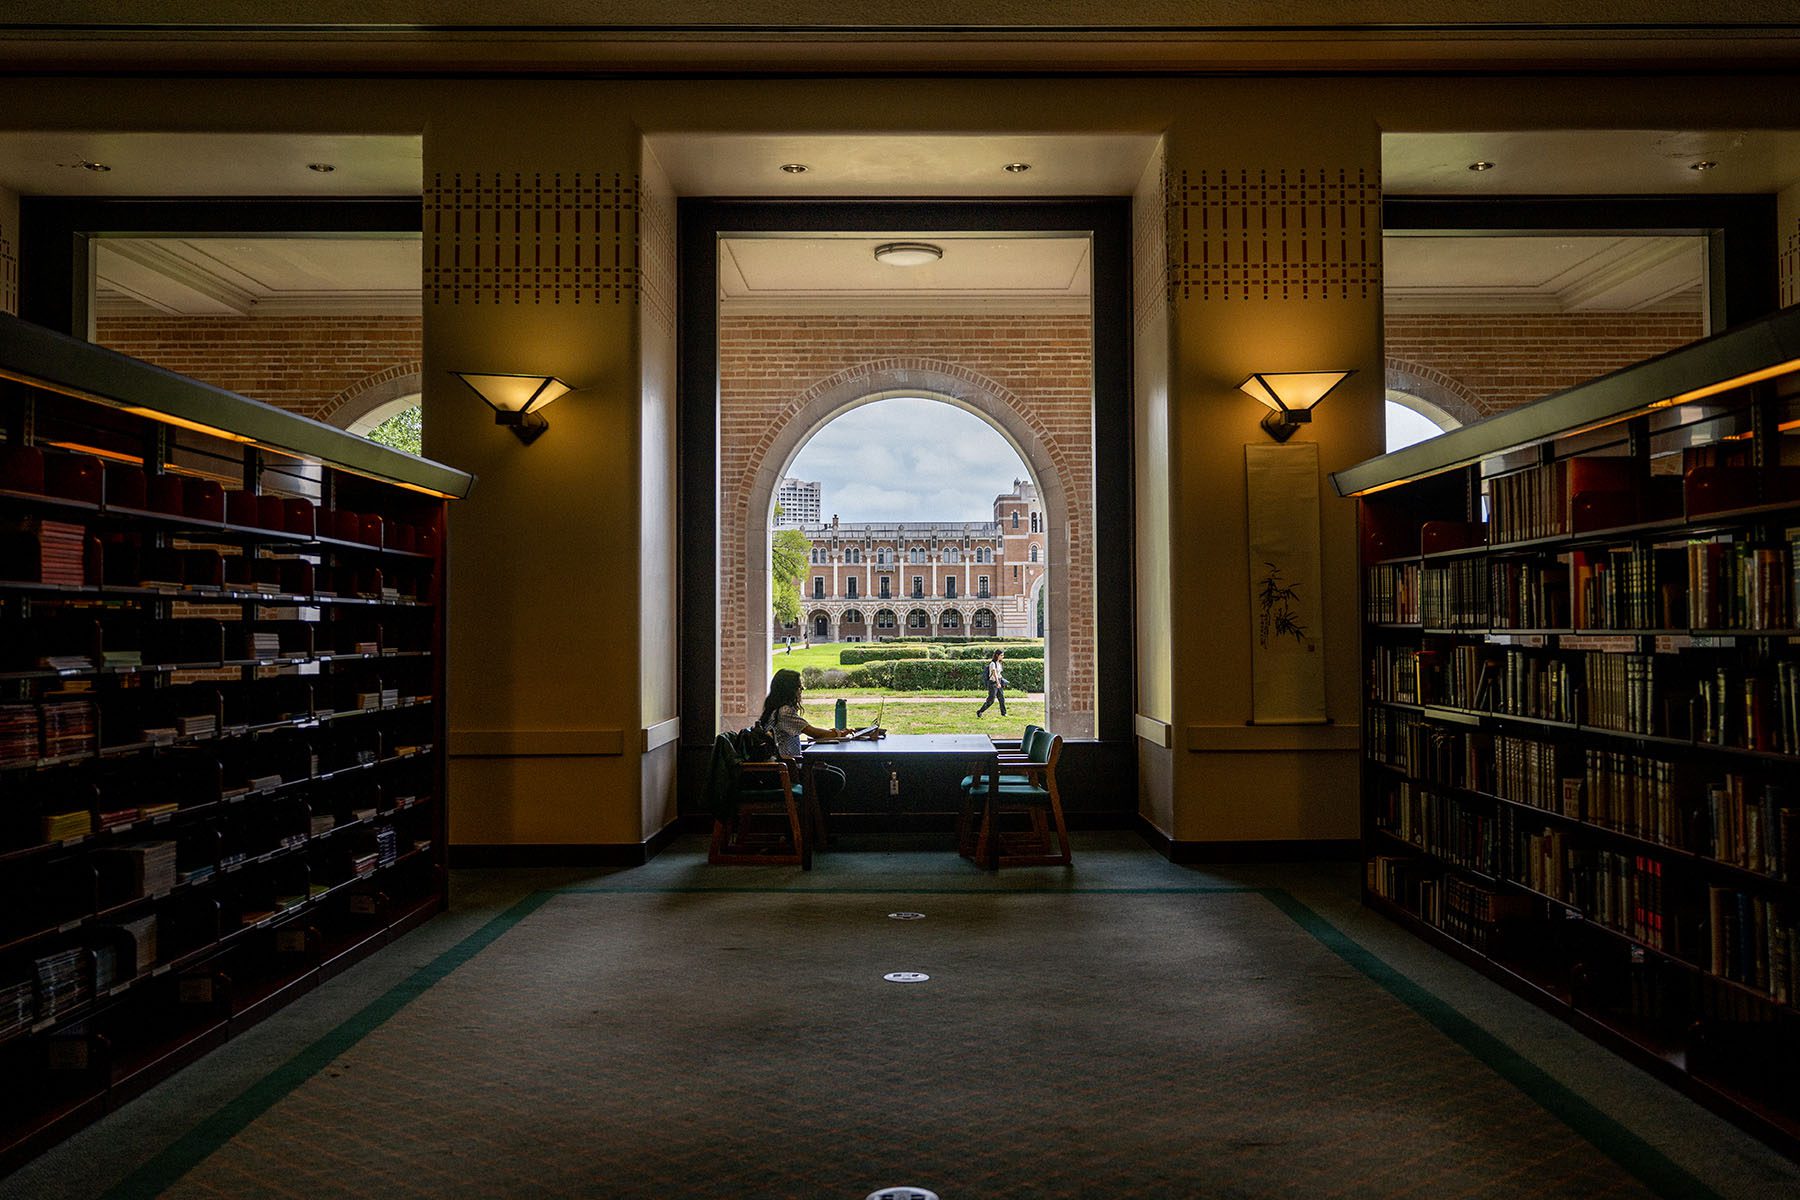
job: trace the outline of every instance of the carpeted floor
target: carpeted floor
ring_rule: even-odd
[[[639,870],[604,877],[497,872],[461,881],[455,912],[2,1183],[0,1196],[230,1197],[863,1197],[880,1185],[923,1184],[948,1199],[1058,1197],[1782,1195],[1800,1188],[1800,1172],[1610,1056],[1414,942],[1394,940],[1347,901],[1351,877],[1335,867],[1198,872],[1169,866],[1129,839],[1092,837],[1079,847],[1078,867],[983,875],[943,853],[833,853],[813,872],[708,868],[690,844]],[[920,984],[884,981],[900,971],[929,974]],[[195,1096],[215,1070],[229,1085]]]

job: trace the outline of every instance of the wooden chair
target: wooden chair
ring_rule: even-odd
[[[997,785],[978,781],[965,795],[982,806],[981,822],[972,853],[976,861],[997,868],[1010,865],[1072,865],[1071,845],[1056,776],[1062,745],[1061,737],[1044,730],[1039,732],[1027,761],[1016,765],[1025,777],[1023,782],[1009,782],[1003,773]],[[1002,829],[1003,818],[1017,813],[1026,816],[1028,829],[1009,833]]]
[[[708,862],[717,865],[798,865],[804,870],[811,870],[812,845],[802,818],[803,786],[795,781],[788,765],[781,761],[745,761],[736,735],[722,732],[715,741],[707,795],[715,817]]]
[[[1038,750],[1038,738],[1049,739],[1049,732],[1034,724],[1027,724],[1016,750],[1001,749],[996,759],[1001,769],[1001,784],[1028,784],[1033,779],[1021,770],[1037,764],[1032,755]],[[966,858],[974,858],[976,842],[974,811],[979,805],[977,784],[986,779],[984,775],[971,774],[963,777],[959,785],[963,798],[958,820],[957,830],[959,854]]]

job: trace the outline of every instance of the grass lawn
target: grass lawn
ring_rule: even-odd
[[[877,698],[853,698],[848,705],[847,725],[858,729],[873,722],[879,710],[883,728],[898,734],[985,733],[997,738],[1018,738],[1027,723],[1043,725],[1045,719],[1043,698],[1026,699],[1022,693],[1016,701],[1009,698],[1006,717],[1001,717],[996,706],[979,719],[974,714],[978,705],[960,701],[943,704],[882,702]],[[808,696],[807,708],[815,723],[830,724],[832,709],[827,697]]]
[[[831,723],[835,699],[849,700],[847,723],[852,729],[871,724],[880,710],[884,727],[894,733],[988,733],[998,738],[1017,737],[1026,723],[1044,724],[1045,704],[1042,694],[1008,692],[1006,717],[1000,717],[996,705],[979,719],[974,712],[985,695],[985,689],[944,689],[933,693],[839,686],[809,689],[805,698],[807,714],[813,723],[822,726]],[[868,644],[822,643],[806,648],[797,642],[791,653],[777,645],[772,656],[772,669],[839,668],[841,650]]]

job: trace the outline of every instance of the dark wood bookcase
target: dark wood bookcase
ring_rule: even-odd
[[[1366,903],[1436,945],[1468,961],[1788,1152],[1800,1153],[1800,308],[1790,310],[1334,475],[1339,494],[1359,496],[1365,686],[1361,779]]]
[[[117,1104],[443,908],[446,897],[444,614],[446,501],[467,493],[470,476],[5,316],[0,318],[0,1072],[0,1172]]]

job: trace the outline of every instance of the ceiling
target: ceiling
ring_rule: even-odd
[[[347,315],[418,315],[421,308],[421,242],[418,235],[353,237],[187,238],[104,238],[95,240],[96,298],[99,312],[109,315],[260,316],[340,314]]]
[[[422,188],[422,142],[420,136],[251,134],[44,132],[0,132],[0,185],[26,195],[121,196],[279,196],[283,197],[420,196]],[[336,169],[324,174],[308,168],[313,163],[330,164]],[[83,168],[84,161],[111,167],[103,172]]]
[[[1383,189],[1386,194],[1549,195],[1772,193],[1800,180],[1800,129],[1793,130],[1709,131],[1600,130],[1454,133],[1387,133],[1382,138]],[[1493,162],[1492,170],[1472,171],[1471,162]],[[1710,161],[1717,165],[1707,170],[1691,170],[1692,163]]]
[[[1701,237],[1390,235],[1383,238],[1384,301],[1388,312],[1557,311],[1701,311],[1706,266],[1704,241]]]
[[[863,233],[853,235],[798,237],[735,237],[722,239],[720,257],[721,313],[858,311],[1088,311],[1090,293],[1089,240],[1083,236],[1008,237],[897,233],[876,237]],[[898,240],[926,241],[945,250],[942,260],[915,267],[894,267],[875,260],[874,250],[881,243]]]
[[[651,134],[645,140],[678,194],[691,196],[976,197],[1003,199],[1012,197],[1130,195],[1136,187],[1161,136],[1154,133],[1113,133],[1102,135],[965,136],[957,135],[791,135]],[[781,171],[782,164],[803,164],[809,169],[800,175]],[[1013,174],[1002,169],[1013,162],[1030,164],[1028,171]]]

